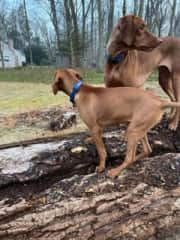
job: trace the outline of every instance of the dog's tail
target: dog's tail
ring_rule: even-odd
[[[178,108],[179,107],[180,109],[180,102],[174,102],[170,101],[172,102],[168,101],[162,101],[162,106],[163,110],[165,108],[167,108],[171,107],[169,108],[174,107]]]

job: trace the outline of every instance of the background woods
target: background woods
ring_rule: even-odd
[[[121,16],[128,14],[133,14],[138,15],[145,20],[151,31],[160,36],[165,36],[170,35],[180,36],[180,28],[179,24],[180,16],[180,0],[104,0],[39,0],[0,0],[0,41],[6,41],[12,38],[15,48],[24,50],[26,54],[29,63],[39,65],[46,65],[50,64],[79,66],[84,67],[94,67],[98,69],[102,69],[106,51],[105,48],[113,27]],[[1,44],[0,46],[0,56],[1,54]]]

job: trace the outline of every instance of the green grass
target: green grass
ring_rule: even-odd
[[[54,76],[55,68],[51,67],[36,67],[32,68],[26,68],[0,71],[0,114],[6,114],[15,113],[40,109],[50,107],[56,105],[66,106],[70,106],[68,98],[65,94],[61,93],[56,96],[52,95],[51,84]],[[87,71],[83,73],[85,82],[92,84],[103,84],[104,80],[103,73],[99,73],[91,71]],[[155,82],[156,74],[151,75],[151,82]]]
[[[12,69],[7,69],[3,71],[1,69],[0,74],[0,82],[4,81],[7,82],[15,82],[32,83],[45,83],[47,84],[51,82],[52,81],[55,70],[55,68],[51,67],[34,67],[32,68],[28,67],[24,67],[26,68]]]
[[[71,106],[66,95],[62,93],[55,96],[52,94],[51,85],[54,76],[55,68],[51,67],[45,67],[41,68],[26,68],[0,71],[0,113],[3,114],[15,113],[34,110],[35,109],[40,109],[50,107],[54,105]],[[86,82],[94,84],[103,83],[103,74],[101,73],[89,72],[84,74],[85,80]]]
[[[53,80],[55,69],[54,67],[37,67],[29,68],[31,67],[27,68],[14,69],[10,69],[4,70],[5,71],[0,70],[0,82],[14,82],[33,83],[41,83],[50,84]],[[103,73],[98,73],[91,71],[86,72],[82,71],[86,82],[94,84],[102,83],[104,82]]]

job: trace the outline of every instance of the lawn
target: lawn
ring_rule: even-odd
[[[0,92],[1,90],[0,99],[0,115],[5,114],[17,113],[19,112],[30,111],[36,109],[40,109],[50,107],[55,105],[59,105],[63,106],[65,105],[69,106],[70,104],[68,100],[68,97],[63,94],[60,94],[55,97],[52,93],[51,88],[51,84],[53,80],[55,69],[51,67],[52,68],[32,68],[34,69],[29,68],[10,70],[0,71]],[[84,74],[86,82],[94,84],[103,83],[103,73],[98,73],[89,72]]]
[[[17,115],[24,112],[28,112],[31,114],[32,111],[45,111],[46,109],[50,109],[56,106],[63,108],[68,108],[72,106],[67,96],[62,93],[54,96],[51,89],[51,83],[52,83],[55,70],[52,66],[48,68],[43,67],[41,68],[26,68],[10,70],[0,71],[0,139],[0,144],[19,141],[30,139],[37,137],[49,136],[53,134],[52,133],[44,129],[44,123],[42,122],[40,123],[38,128],[31,126],[26,126],[26,123],[17,126],[15,119]],[[83,72],[85,82],[92,84],[103,84],[104,80],[103,73],[98,73],[90,71]],[[156,76],[152,75],[146,86],[157,87],[157,81],[155,81]],[[77,126],[69,131],[77,131],[84,129],[84,125],[79,121]],[[66,134],[67,131],[63,132],[54,134]],[[1,119],[6,119],[5,121]]]
[[[30,111],[36,109],[41,109],[57,105],[66,106],[64,105],[70,106],[68,99],[68,97],[63,94],[59,94],[56,98],[52,93],[51,88],[51,83],[52,83],[55,70],[53,67],[44,67],[40,68],[34,67],[36,68],[26,68],[11,70],[0,71],[0,92],[1,90],[0,99],[0,115],[5,114],[17,113],[26,111]],[[87,83],[94,84],[103,84],[104,80],[103,77],[103,73],[98,73],[90,71],[84,73],[84,79]],[[152,76],[148,84],[155,84],[155,75]]]

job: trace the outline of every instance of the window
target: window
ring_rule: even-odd
[[[10,61],[9,56],[4,56],[4,62],[9,62]],[[0,57],[0,63],[2,61]]]

